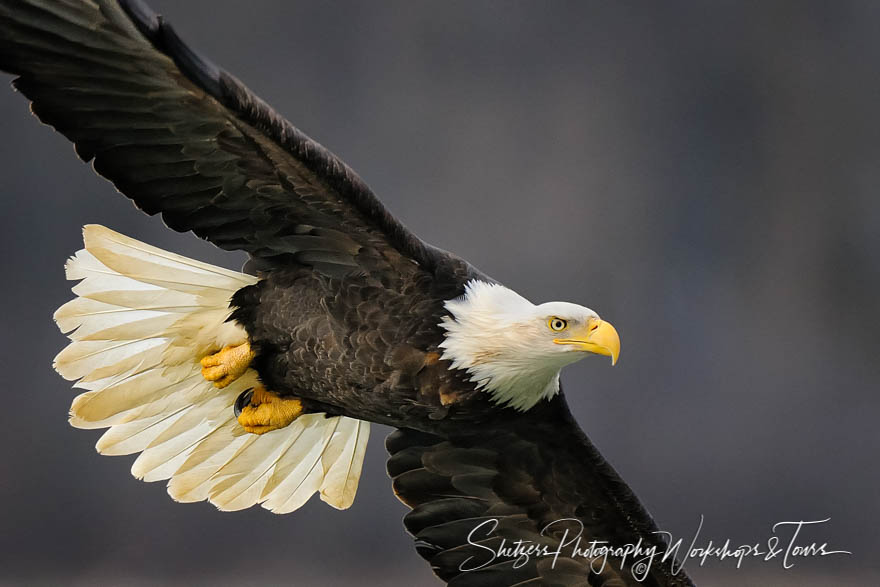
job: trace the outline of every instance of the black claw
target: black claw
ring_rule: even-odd
[[[240,415],[243,409],[250,404],[253,394],[253,388],[249,388],[240,394],[237,398],[234,404],[234,414],[236,418]]]

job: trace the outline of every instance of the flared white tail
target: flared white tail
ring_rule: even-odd
[[[239,394],[258,383],[252,369],[224,389],[217,389],[201,376],[199,359],[225,346],[243,343],[247,335],[241,327],[228,321],[230,297],[239,289],[255,282],[256,278],[175,255],[129,238],[96,224],[84,227],[84,247],[66,265],[67,279],[82,280],[72,290],[78,297],[59,308],[53,317],[72,342],[55,358],[54,367],[65,379],[78,380],[75,387],[88,390],[75,398],[70,411],[70,423],[77,428],[109,428],[95,445],[100,454],[117,455],[141,453],[132,466],[132,475],[146,481],[168,480],[168,492],[174,500],[185,502],[208,500],[222,510],[240,510],[258,503],[276,513],[288,513],[302,506],[316,490],[324,502],[342,510],[350,506],[355,496],[369,433],[368,422],[313,413],[302,415],[287,427],[258,436],[244,431],[235,418],[232,405]]]

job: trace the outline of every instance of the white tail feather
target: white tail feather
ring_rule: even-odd
[[[84,227],[84,247],[65,265],[68,279],[81,281],[72,290],[78,297],[60,307],[53,317],[72,342],[55,359],[54,368],[86,392],[74,398],[70,414],[71,425],[81,428],[109,428],[95,445],[100,454],[117,455],[141,453],[132,466],[132,474],[147,481],[168,480],[168,492],[176,501],[187,502],[208,500],[222,510],[240,510],[258,503],[276,513],[288,513],[303,505],[313,493],[320,492],[321,500],[341,510],[350,506],[355,496],[369,433],[369,423],[347,418],[305,413],[285,428],[259,436],[246,433],[234,418],[233,403],[240,393],[258,382],[253,370],[220,391],[201,377],[199,360],[210,352],[246,341],[246,331],[228,321],[230,297],[239,289],[256,282],[256,278],[175,255],[129,238],[101,226],[91,225]]]

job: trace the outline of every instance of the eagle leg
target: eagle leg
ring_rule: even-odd
[[[247,432],[260,435],[287,426],[303,413],[303,402],[297,397],[282,397],[267,390],[262,384],[258,386],[241,394],[235,404],[235,411],[238,421]]]
[[[200,362],[202,366],[201,373],[205,379],[212,382],[215,387],[224,388],[240,377],[248,368],[255,355],[247,341],[237,346],[227,346],[215,353],[202,358]]]

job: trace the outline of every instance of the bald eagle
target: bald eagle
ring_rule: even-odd
[[[244,272],[230,271],[160,250],[97,225],[84,228],[84,246],[66,265],[76,297],[57,311],[54,319],[72,341],[55,359],[55,369],[84,392],[73,400],[69,422],[78,428],[108,428],[96,445],[101,454],[139,454],[131,473],[147,481],[168,480],[168,494],[182,502],[208,500],[224,511],[260,505],[276,513],[292,512],[316,493],[332,507],[347,508],[355,497],[371,421],[398,428],[386,441],[394,492],[411,510],[404,522],[438,577],[454,585],[687,585],[690,579],[667,560],[640,568],[640,557],[615,549],[603,555],[565,551],[577,533],[581,544],[665,549],[651,516],[573,421],[560,386],[560,369],[591,354],[619,358],[618,332],[591,309],[567,302],[532,303],[458,257],[421,241],[392,216],[351,168],[286,121],[236,79],[184,44],[167,22],[137,0],[0,0],[0,69],[15,75],[14,87],[29,99],[35,115],[74,142],[76,153],[148,215],[159,214],[174,231],[190,231],[223,249],[246,251],[250,258]],[[535,549],[527,559],[509,554],[514,544]]]

